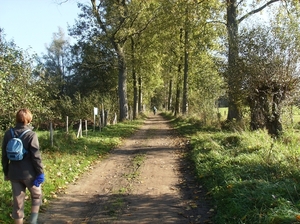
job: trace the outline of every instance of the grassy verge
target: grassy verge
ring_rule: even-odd
[[[48,132],[37,132],[39,138],[43,161],[45,169],[46,182],[43,186],[43,199],[44,203],[43,207],[46,207],[50,200],[57,197],[58,193],[64,193],[68,184],[77,180],[83,172],[89,170],[92,164],[96,161],[105,157],[110,150],[120,144],[123,138],[127,137],[133,134],[133,132],[139,128],[142,123],[142,119],[138,121],[118,123],[117,125],[105,127],[102,132],[89,130],[88,135],[81,138],[76,138],[76,132],[71,132],[68,134],[58,131],[55,132],[54,137],[54,145],[52,148],[51,146]],[[12,208],[11,193],[11,189],[10,182],[4,181],[2,177],[0,180],[0,223],[12,223],[10,216]],[[30,199],[28,198],[26,203],[25,212],[28,216],[30,212]]]
[[[183,119],[173,119],[173,125],[178,131],[189,138],[192,146],[191,157],[194,163],[196,175],[201,183],[205,185],[208,190],[208,194],[212,197],[216,212],[214,219],[215,223],[220,224],[239,224],[244,223],[251,224],[256,223],[269,224],[300,223],[300,173],[299,169],[300,161],[300,153],[299,144],[300,136],[297,130],[292,130],[286,131],[281,139],[274,141],[265,131],[251,132],[225,132],[208,128],[205,129],[195,122],[193,123]]]

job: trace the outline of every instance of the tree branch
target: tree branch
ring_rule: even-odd
[[[106,28],[106,27],[101,19],[101,18],[99,14],[99,11],[100,3],[98,7],[96,4],[96,0],[91,0],[92,6],[92,11],[94,16],[96,17],[97,21],[101,28],[104,32],[105,33],[107,33]]]
[[[268,6],[273,3],[280,1],[281,0],[271,0],[267,2],[267,3],[260,7],[249,12],[243,16],[238,20],[238,23],[242,22],[243,20],[247,18],[251,15],[252,15],[261,11]]]

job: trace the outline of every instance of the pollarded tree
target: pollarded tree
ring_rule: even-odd
[[[283,104],[292,94],[296,90],[300,87],[299,71],[300,54],[298,50],[300,46],[300,30],[294,26],[292,28],[286,23],[285,26],[272,28],[260,27],[255,27],[253,30],[245,32],[241,35],[240,54],[240,59],[238,65],[239,70],[243,76],[243,88],[244,94],[247,98],[251,113],[251,120],[250,125],[252,130],[261,129],[266,128],[272,136],[278,137],[282,131],[281,116],[281,109]]]
[[[239,25],[248,17],[261,11],[272,4],[277,2],[281,2],[281,0],[266,0],[262,1],[258,0],[253,0],[251,6],[251,10],[241,15],[238,13],[243,11],[246,7],[246,0],[240,0],[242,1],[234,0],[226,0],[227,15],[226,20],[226,24],[228,35],[228,67],[227,76],[229,105],[228,112],[228,120],[230,121],[234,119],[241,120],[242,118],[242,101],[241,97],[242,85],[243,82],[242,77],[236,69],[238,58],[239,50],[238,45]]]

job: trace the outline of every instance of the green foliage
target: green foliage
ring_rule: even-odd
[[[293,102],[298,96],[300,82],[298,77],[299,69],[298,67],[300,56],[297,50],[299,47],[299,38],[300,30],[292,26],[292,30],[288,25],[284,28],[279,26],[275,27],[256,27],[249,31],[244,31],[241,36],[240,55],[239,61],[237,67],[244,81],[243,86],[243,93],[241,98],[244,98],[246,104],[250,106],[251,114],[251,130],[267,128],[270,133],[278,136],[282,130],[280,122],[280,117],[282,113],[281,109],[285,102],[283,101]],[[291,33],[288,35],[283,36],[282,33]]]
[[[219,1],[183,1],[161,1],[162,11],[158,19],[161,21],[153,24],[155,30],[156,50],[160,55],[161,62],[161,75],[164,81],[164,90],[157,91],[158,95],[165,98],[170,97],[173,105],[167,105],[176,108],[176,101],[181,103],[182,97],[182,93],[187,90],[189,110],[191,114],[196,113],[201,116],[207,117],[210,121],[210,112],[213,108],[216,99],[222,94],[223,82],[219,74],[219,68],[216,57],[215,51],[223,51],[218,38],[225,34],[225,27],[220,23],[211,23],[206,21],[212,21],[220,19],[221,6]],[[184,72],[188,81],[188,85],[183,87]],[[179,100],[176,94],[177,90],[181,91]],[[184,61],[186,54],[188,52],[188,60]],[[166,103],[161,99],[161,104]],[[171,88],[171,93],[169,93],[169,88]]]
[[[280,139],[274,140],[265,131],[247,132],[226,132],[215,129],[203,129],[199,124],[187,121],[183,119],[177,119],[172,121],[176,129],[190,138],[191,149],[190,157],[194,164],[196,175],[201,183],[204,184],[215,205],[216,214],[214,218],[214,223],[246,223],[271,223],[295,223],[299,222],[300,206],[299,187],[300,177],[299,167],[300,163],[300,153],[298,145],[300,137],[298,133],[293,131],[286,131]]]
[[[101,94],[97,91],[95,91],[86,96],[82,96],[79,91],[75,93],[72,98],[65,95],[59,98],[59,100],[55,101],[56,114],[55,121],[60,123],[65,121],[67,115],[71,124],[76,123],[81,119],[84,120],[93,121],[94,117],[93,111],[94,107],[98,108],[100,114],[100,110],[105,109],[108,113],[108,122],[112,121],[114,117],[114,112],[117,111],[117,104],[116,100],[109,97],[109,95],[105,96],[106,95]]]
[[[90,130],[88,130],[88,135],[81,138],[76,138],[75,132],[71,130],[69,134],[67,134],[61,131],[55,131],[54,136],[54,145],[52,148],[51,146],[48,132],[37,131],[39,139],[45,171],[46,181],[43,185],[43,207],[47,207],[48,203],[59,194],[67,193],[66,191],[67,185],[76,181],[82,173],[86,172],[92,169],[92,165],[96,162],[106,157],[107,153],[121,143],[123,138],[130,136],[142,123],[141,119],[133,122],[117,123],[117,125],[105,127],[101,132]],[[11,223],[10,215],[12,210],[11,191],[10,182],[5,181],[0,177],[0,220],[4,223]],[[25,213],[28,215],[30,211],[30,197],[26,202]],[[136,165],[142,161],[142,157],[136,157]]]
[[[39,93],[43,92],[40,85],[38,85],[32,74],[34,59],[35,61],[35,56],[30,56],[25,52],[21,50],[12,42],[6,42],[1,33],[0,34],[0,75],[1,79],[0,102],[0,117],[1,129],[5,129],[14,123],[15,119],[15,114],[20,108],[25,107],[29,108],[34,114],[44,114],[49,112],[48,107],[44,103],[45,98],[40,97]]]
[[[111,44],[107,42],[105,36],[100,33],[93,33],[92,36],[86,37],[88,39],[85,41],[78,41],[75,45],[71,47],[71,54],[70,56],[71,64],[69,68],[73,76],[68,77],[67,88],[67,95],[71,96],[78,92],[83,96],[87,96],[93,92],[97,91],[101,94],[114,96],[116,93],[117,83],[118,77],[116,68],[117,64],[117,60],[114,56]],[[82,38],[76,32],[74,27],[72,31],[72,36],[75,37]]]

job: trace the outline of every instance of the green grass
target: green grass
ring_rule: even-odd
[[[260,224],[269,224],[300,223],[300,150],[299,146],[300,136],[297,126],[292,129],[286,129],[281,138],[275,141],[264,131],[248,132],[228,132],[212,127],[204,127],[201,121],[185,118],[174,118],[169,115],[165,116],[171,120],[174,127],[178,132],[190,139],[191,146],[190,157],[195,168],[196,176],[208,191],[208,196],[212,198],[215,212],[214,223],[219,224]],[[110,150],[120,144],[122,139],[130,135],[141,125],[141,121],[120,123],[114,126],[108,126],[103,131],[89,132],[87,137],[77,138],[75,131],[68,134],[57,131],[54,136],[54,147],[50,147],[49,132],[38,132],[46,175],[46,182],[43,186],[45,206],[60,193],[64,193],[67,185],[79,178],[82,173],[90,169],[91,165],[97,160],[104,158]],[[10,223],[11,201],[11,191],[9,182],[5,182],[1,178],[0,183],[0,223]],[[144,157],[140,154],[133,161],[136,166],[143,162]],[[29,213],[29,199],[28,199],[25,212]]]
[[[182,134],[186,136],[190,139],[191,147],[190,157],[194,163],[196,175],[198,179],[206,188],[214,204],[216,213],[214,219],[214,223],[221,224],[239,224],[243,223],[252,224],[267,224],[300,223],[300,151],[299,144],[300,136],[297,129],[286,130],[281,139],[274,141],[265,131],[247,132],[226,132],[211,128],[204,128],[197,122],[192,123],[186,119],[178,118],[172,121],[174,127]]]
[[[51,146],[48,132],[37,131],[39,139],[44,167],[45,169],[46,181],[43,187],[43,199],[44,203],[42,207],[46,207],[51,199],[56,198],[59,193],[66,193],[65,191],[68,184],[77,180],[83,172],[85,172],[89,170],[94,162],[105,157],[111,149],[118,146],[122,141],[122,139],[132,135],[134,131],[138,129],[142,125],[142,120],[119,123],[116,125],[105,127],[102,132],[90,130],[88,130],[88,135],[83,134],[83,138],[76,138],[77,132],[72,130],[69,134],[67,134],[61,131],[55,131],[54,136],[54,144],[52,148]],[[12,209],[11,187],[10,182],[4,181],[2,177],[0,180],[0,223],[12,223],[10,216]],[[30,199],[26,200],[25,214],[30,214]]]

